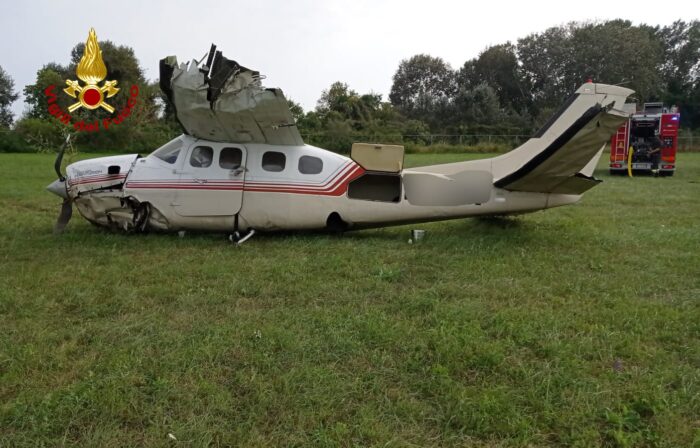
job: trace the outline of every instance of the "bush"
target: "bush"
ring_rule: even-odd
[[[61,146],[64,140],[64,133],[69,129],[56,120],[52,119],[48,120],[36,118],[23,118],[18,121],[15,126],[14,131],[25,143],[29,147],[23,152],[52,151],[56,148]]]
[[[20,136],[15,131],[5,128],[0,130],[0,153],[34,152],[34,148],[29,144]]]
[[[100,130],[96,132],[76,132],[54,119],[23,118],[17,122],[14,130],[6,129],[0,129],[0,152],[31,152],[54,151],[62,145],[65,139],[65,133],[70,131],[73,135],[73,145],[78,150],[84,152],[149,153],[181,133],[181,129],[175,129],[163,121],[155,121],[148,123],[140,123],[126,122],[122,125]]]
[[[439,143],[431,145],[425,145],[406,143],[405,148],[406,153],[483,153],[502,153],[510,151],[514,146],[501,143],[479,143],[472,145],[461,145],[443,144]]]

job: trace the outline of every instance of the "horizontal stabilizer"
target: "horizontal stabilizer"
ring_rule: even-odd
[[[568,178],[554,188],[550,193],[563,194],[581,194],[587,191],[602,182],[602,181],[591,176],[587,176],[581,173],[577,173],[577,174]]]

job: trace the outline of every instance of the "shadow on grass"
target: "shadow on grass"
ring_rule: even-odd
[[[438,248],[447,250],[467,244],[478,244],[482,250],[493,250],[497,252],[503,250],[520,249],[562,240],[567,230],[552,222],[543,225],[521,217],[483,217],[380,228],[350,231],[340,234],[321,231],[288,231],[260,232],[243,244],[243,247],[257,244],[285,246],[299,244],[326,245],[345,245],[355,243],[376,243],[383,247],[407,244],[411,229],[424,229],[427,233],[426,239],[418,246]],[[48,226],[40,232],[39,239],[43,239],[45,244],[65,251],[77,245],[82,249],[103,250],[109,246],[127,248],[139,247],[156,249],[164,246],[202,248],[217,246],[233,246],[226,233],[187,231],[182,238],[177,233],[161,232],[151,232],[143,234],[128,234],[83,223],[68,228],[64,234],[54,236]]]
[[[473,219],[473,222],[477,225],[474,227],[479,227],[485,229],[491,229],[495,228],[500,229],[523,229],[526,227],[518,217],[506,216],[488,216],[486,217],[478,217]]]

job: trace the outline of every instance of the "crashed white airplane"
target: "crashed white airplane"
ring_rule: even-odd
[[[223,57],[213,46],[206,63],[177,64],[174,56],[161,61],[161,87],[170,100],[185,133],[146,156],[124,155],[79,161],[68,166],[64,177],[60,172],[60,154],[56,166],[59,179],[47,188],[65,199],[56,228],[63,231],[75,203],[81,215],[94,224],[129,231],[167,231],[196,230],[226,232],[238,238],[252,231],[323,229],[338,231],[477,216],[520,214],[578,202],[583,193],[600,182],[591,176],[606,143],[628,116],[622,109],[626,99],[634,91],[619,86],[585,83],[532,138],[511,152],[493,158],[408,169],[403,168],[404,151],[402,146],[375,144],[354,144],[350,158],[303,143],[281,90],[262,87],[260,74]]]

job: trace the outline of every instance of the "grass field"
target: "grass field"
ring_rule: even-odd
[[[221,235],[116,235],[93,227],[76,214],[66,233],[56,238],[50,232],[61,201],[42,189],[54,178],[51,155],[0,155],[0,447],[78,446],[83,447],[163,446],[471,446],[700,447],[700,154],[680,154],[678,174],[672,178],[626,178],[597,173],[604,181],[578,204],[506,220],[462,220],[420,225],[429,234],[421,244],[407,245],[409,227],[364,231],[337,237],[322,235],[263,235],[235,249]],[[454,161],[470,155],[409,155],[409,165]]]

